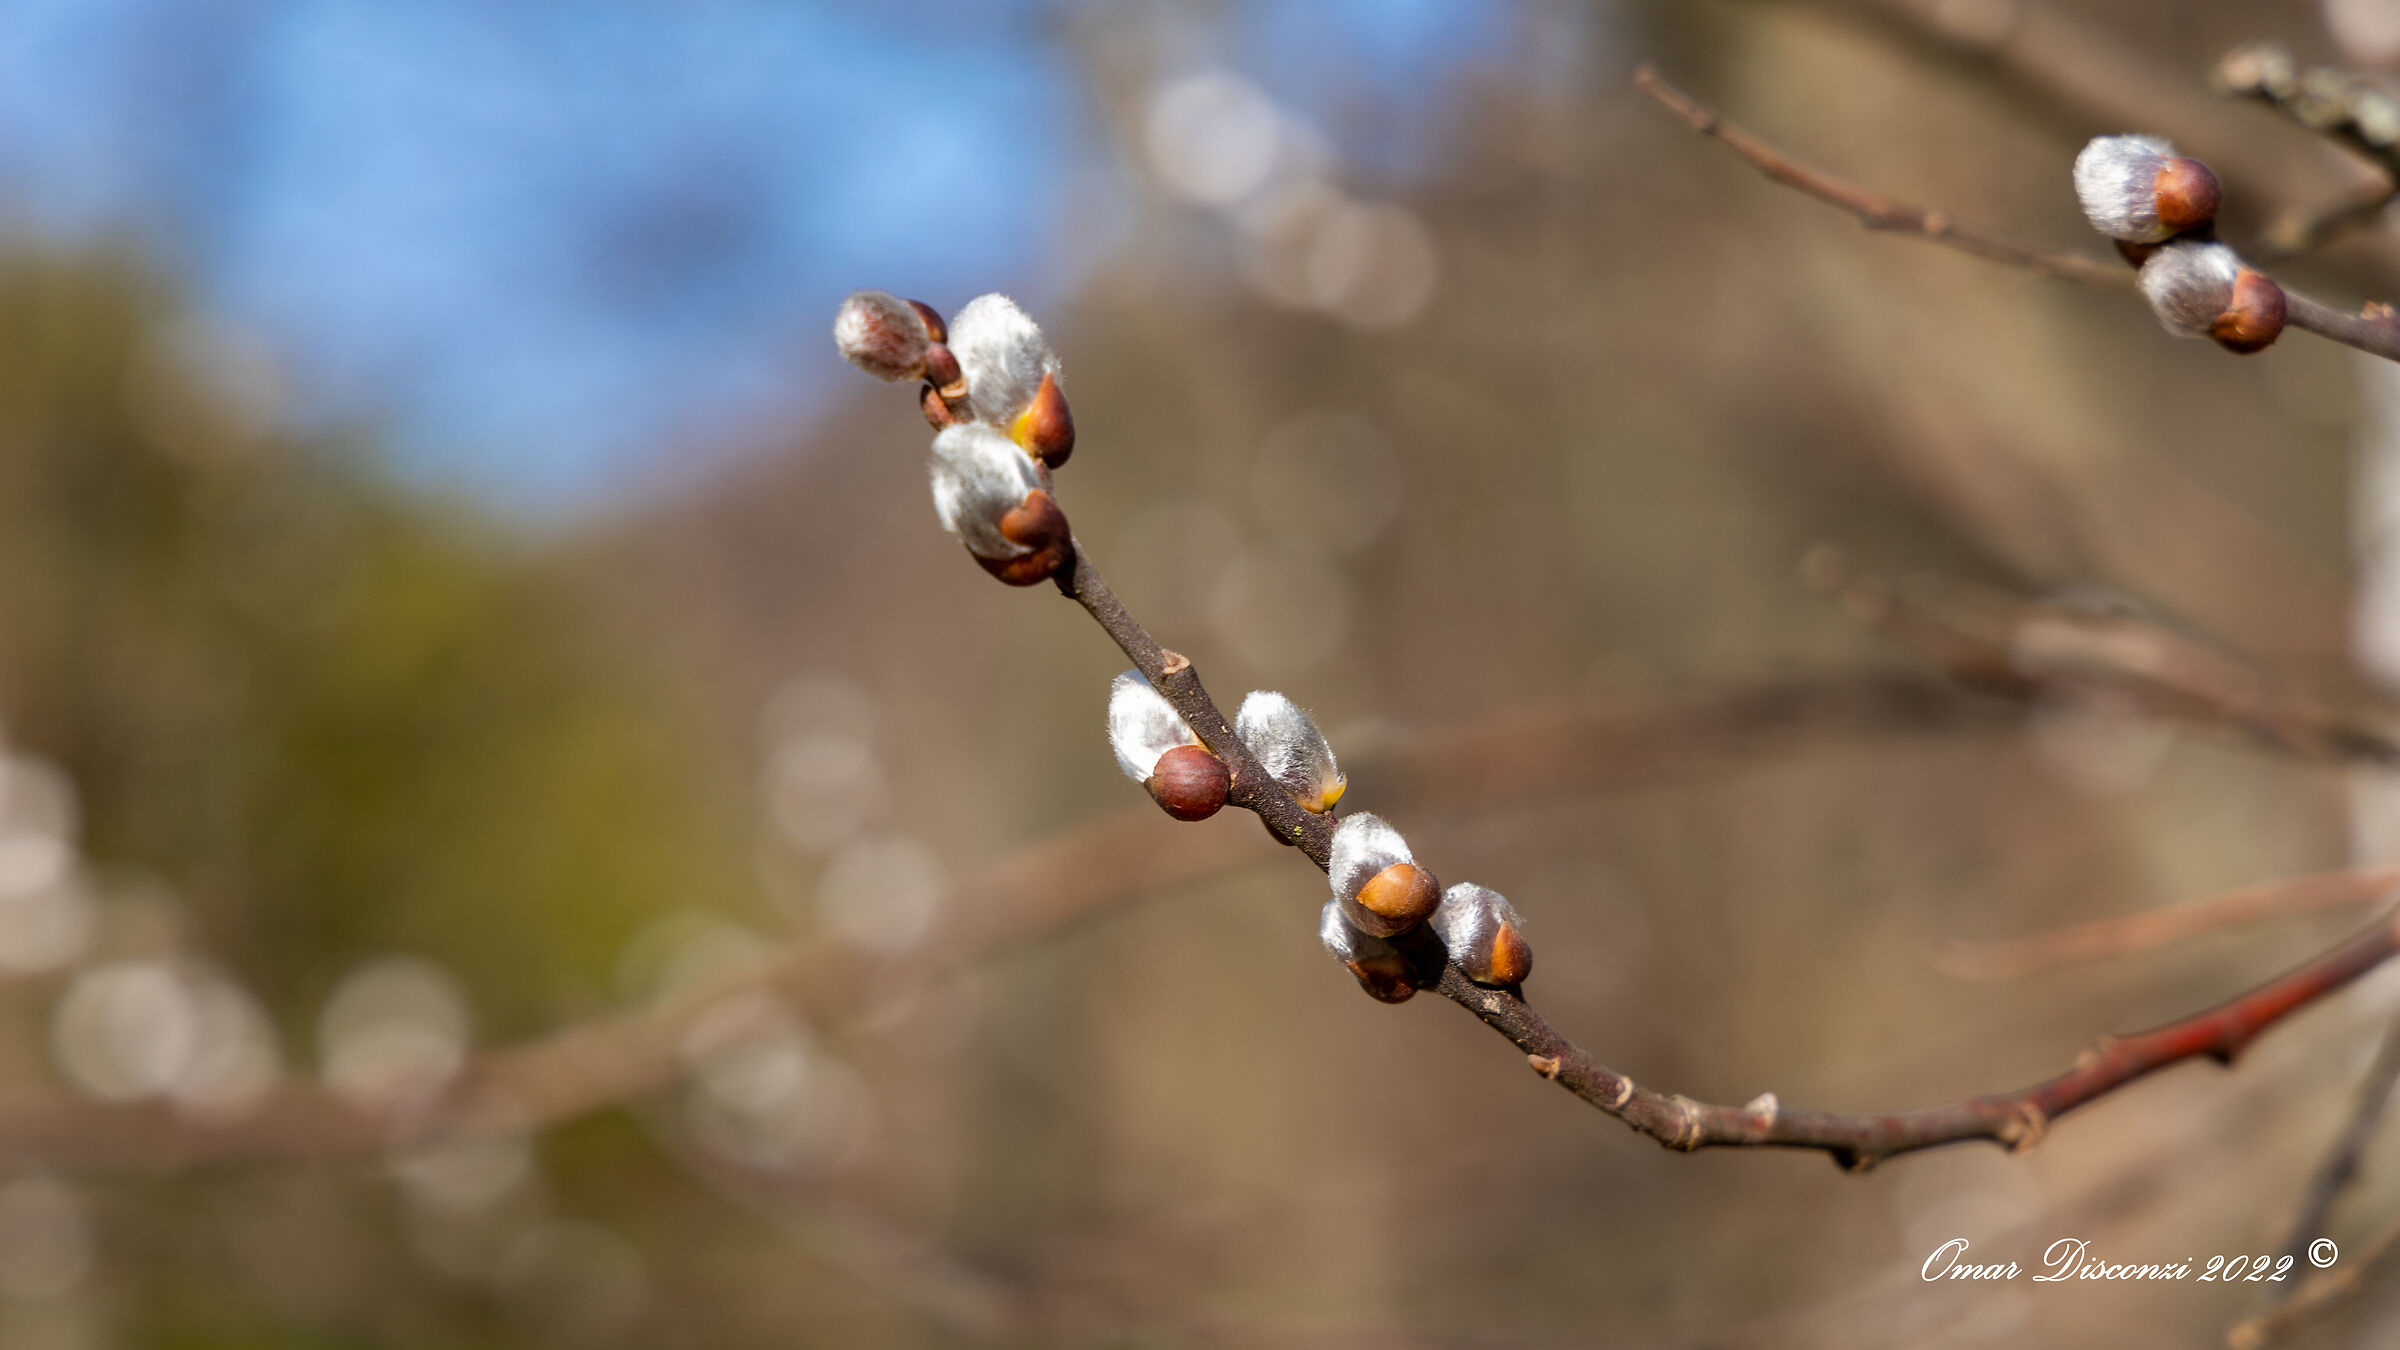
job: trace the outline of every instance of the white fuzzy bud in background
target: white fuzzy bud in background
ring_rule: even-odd
[[[1529,973],[1533,955],[1522,937],[1522,920],[1504,896],[1471,882],[1449,887],[1430,921],[1452,960],[1472,981],[1501,988],[1521,983]]]
[[[2088,220],[2102,233],[2125,242],[2149,245],[2211,224],[2221,202],[2221,186],[2213,172],[2201,161],[2177,156],[2172,146],[2159,138],[2140,136],[2107,136],[2093,139],[2076,158],[2074,177],[2078,198]]]
[[[1199,744],[1198,739],[1172,706],[1138,670],[1128,670],[1118,675],[1112,683],[1108,713],[1110,743],[1123,773],[1138,783],[1148,783],[1162,755],[1179,746]]]
[[[1407,959],[1387,940],[1360,931],[1345,918],[1341,899],[1329,899],[1321,915],[1320,940],[1333,959],[1347,967],[1371,996],[1388,1003],[1405,1002],[1416,991],[1408,978]]]
[[[1431,872],[1416,865],[1405,841],[1396,830],[1372,814],[1363,813],[1343,819],[1334,834],[1327,867],[1345,918],[1362,932],[1385,938],[1405,931],[1429,917],[1439,901],[1439,884]]]
[[[2231,307],[2242,264],[2232,249],[2224,244],[2181,241],[2162,246],[2143,263],[2138,282],[2156,317],[2171,332],[2184,337],[2209,337],[2219,317]]]
[[[2279,285],[2264,274],[2244,265],[2231,249],[2221,244],[2179,239],[2157,249],[2143,264],[2138,282],[2155,315],[2169,331],[2181,336],[2210,338],[2229,351],[2248,354],[2272,345],[2287,323],[2288,297]]]
[[[2088,221],[2103,234],[2130,242],[2151,243],[2162,241],[2174,232],[2159,220],[2156,184],[2160,173],[2176,155],[2172,146],[2160,138],[2134,135],[2094,137],[2076,157],[2073,172],[2076,193]]]
[[[969,415],[975,420],[1013,436],[1016,420],[1032,406],[1045,374],[1058,378],[1061,366],[1038,325],[1005,295],[990,293],[971,300],[949,324],[949,344],[967,381]]]
[[[1346,782],[1339,772],[1330,746],[1307,712],[1274,691],[1252,691],[1245,700],[1236,718],[1236,733],[1270,776],[1307,810],[1320,814],[1333,808],[1346,790]]]
[[[1027,545],[1010,539],[1001,532],[1001,518],[1023,503],[1028,493],[1048,487],[1040,466],[1004,436],[981,424],[963,423],[944,429],[934,439],[931,463],[932,490],[940,520],[979,557],[990,559],[1013,559],[1031,551]]]
[[[847,298],[839,310],[833,332],[842,355],[856,367],[880,379],[893,382],[921,378],[925,375],[927,351],[934,339],[918,311],[907,302],[884,292],[860,291]]]

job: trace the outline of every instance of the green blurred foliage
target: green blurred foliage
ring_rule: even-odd
[[[86,851],[99,863],[150,872],[190,905],[199,944],[256,984],[296,1030],[343,968],[381,950],[411,950],[453,967],[480,1002],[487,1034],[522,1033],[554,1022],[563,1004],[589,1004],[632,929],[668,905],[721,903],[744,892],[746,814],[702,756],[694,709],[668,670],[637,645],[608,639],[555,561],[458,502],[411,494],[376,472],[365,432],[299,443],[266,423],[273,387],[242,366],[238,340],[193,326],[172,291],[123,255],[23,255],[0,260],[0,705],[9,736],[64,766],[82,793]]]

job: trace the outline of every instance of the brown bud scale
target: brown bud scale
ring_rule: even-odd
[[[1145,785],[1156,802],[1174,819],[1194,822],[1212,816],[1225,804],[1230,788],[1230,774],[1225,764],[1201,745],[1187,744],[1169,749],[1160,757]]]
[[[2287,299],[2281,287],[2271,279],[2252,269],[2244,268],[2236,275],[2232,303],[2216,320],[2209,335],[2227,350],[2240,354],[2254,353],[2272,344],[2286,325]]]
[[[955,411],[967,396],[967,383],[955,354],[946,344],[936,342],[929,346],[926,353],[926,378],[943,400]]]
[[[1378,925],[1363,929],[1377,936],[1391,936],[1415,926],[1431,915],[1440,902],[1441,889],[1435,876],[1428,870],[1409,863],[1395,863],[1383,869],[1361,887],[1356,902]]]
[[[2120,239],[2111,239],[2115,249],[2128,264],[2138,271],[2158,249],[2159,245],[2134,242]]]
[[[1034,399],[1012,427],[1012,438],[1049,467],[1057,468],[1068,460],[1075,445],[1075,428],[1066,399],[1052,374],[1045,372]]]
[[[2179,233],[2201,228],[2212,222],[2221,202],[2221,189],[2218,179],[2206,165],[2195,159],[2178,158],[2167,161],[2154,178],[2155,205],[2160,225]]]
[[[917,314],[925,326],[933,343],[947,343],[946,324],[941,314],[930,306],[922,302],[914,300],[905,301]]]
[[[1508,987],[1520,984],[1529,976],[1533,957],[1530,947],[1512,924],[1502,922],[1494,935],[1486,975],[1479,978],[1479,982],[1500,987]]]
[[[921,386],[920,401],[921,412],[930,426],[938,432],[961,420],[942,399],[933,385],[928,383]]]
[[[1346,963],[1364,991],[1379,1001],[1392,1004],[1404,1003],[1416,992],[1405,956],[1394,953]]]

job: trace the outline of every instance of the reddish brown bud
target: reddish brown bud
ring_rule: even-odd
[[[1395,1004],[1407,1001],[1417,991],[1411,982],[1408,961],[1403,955],[1393,952],[1344,963],[1368,995],[1386,1003]]]
[[[1072,557],[1071,533],[1066,517],[1047,491],[1036,489],[1028,492],[1022,502],[1002,515],[996,527],[1003,538],[1027,548],[1030,552],[1011,558],[976,558],[986,571],[1010,585],[1029,586],[1050,578],[1066,564]]]
[[[920,401],[921,411],[930,426],[938,431],[953,425],[959,418],[942,399],[933,385],[928,383],[921,387]]]
[[[1201,745],[1183,744],[1163,753],[1144,785],[1163,810],[1178,820],[1193,821],[1209,818],[1225,804],[1230,787],[1230,773],[1225,764]]]
[[[925,360],[925,375],[942,399],[955,411],[961,408],[967,395],[967,384],[957,358],[947,345],[937,342],[927,346]]]
[[[1487,983],[1504,987],[1521,984],[1530,973],[1533,952],[1514,925],[1503,921],[1498,927],[1493,938]]]
[[[1441,887],[1432,872],[1411,863],[1394,863],[1380,871],[1360,888],[1355,902],[1376,922],[1376,927],[1365,930],[1380,936],[1391,936],[1413,927],[1431,915],[1441,901]]]
[[[2158,249],[2161,245],[2135,242],[2121,239],[2111,239],[2115,249],[2129,265],[2139,270]]]
[[[2205,164],[2191,158],[2172,158],[2158,170],[2154,183],[2157,216],[2160,226],[2177,233],[2198,229],[2212,222],[2221,202],[2221,189],[2217,178]]]
[[[1053,374],[1045,371],[1033,400],[1016,420],[1011,432],[1013,439],[1049,467],[1056,469],[1067,461],[1074,447],[1075,429],[1067,402]]]
[[[2256,353],[2274,342],[2286,324],[2287,299],[2281,287],[2263,274],[2245,267],[2236,275],[2231,305],[2218,316],[2208,334],[2227,350],[2240,354]]]
[[[940,313],[925,303],[913,300],[908,300],[904,302],[913,309],[924,323],[931,341],[935,343],[947,343],[948,337],[945,321]]]

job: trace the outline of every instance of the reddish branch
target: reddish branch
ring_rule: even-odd
[[[2081,255],[2046,250],[1959,225],[1947,211],[1889,199],[1801,163],[1755,134],[1726,121],[1645,65],[1633,76],[1636,86],[1695,130],[1722,145],[1773,180],[1846,211],[1870,229],[1907,235],[1989,260],[2104,289],[2126,292],[2133,290],[2133,275],[2124,268]],[[2400,361],[2400,317],[2388,305],[2370,304],[2358,312],[2320,302],[2285,285],[2288,325],[2385,359]]]
[[[2117,959],[2214,932],[2271,920],[2392,900],[2400,893],[2400,866],[2293,877],[2234,889],[2202,900],[2108,918],[2013,940],[1956,944],[1936,954],[1935,963],[1943,972],[1961,978],[1981,980],[2012,978],[2068,964]]]
[[[2187,1059],[2206,1057],[2228,1065],[2263,1029],[2400,952],[2400,919],[2388,918],[2289,973],[2223,1004],[2148,1032],[2102,1040],[2065,1073],[2031,1087],[1901,1114],[1855,1114],[1784,1108],[1772,1093],[1739,1107],[1714,1105],[1651,1089],[1600,1063],[1560,1034],[1513,991],[1485,988],[1442,959],[1436,943],[1420,929],[1413,935],[1427,986],[1465,1007],[1516,1045],[1540,1074],[1663,1145],[1687,1151],[1710,1147],[1775,1147],[1821,1150],[1846,1169],[1861,1170],[1893,1155],[1959,1142],[1987,1140],[2018,1150],[2039,1142],[2053,1119],[2130,1082]],[[1080,545],[1072,569],[1059,575],[1059,589],[1083,605],[1233,773],[1232,803],[1257,812],[1276,836],[1296,844],[1321,869],[1327,862],[1334,821],[1304,811],[1263,772],[1207,692],[1190,660],[1163,648],[1121,604]]]

